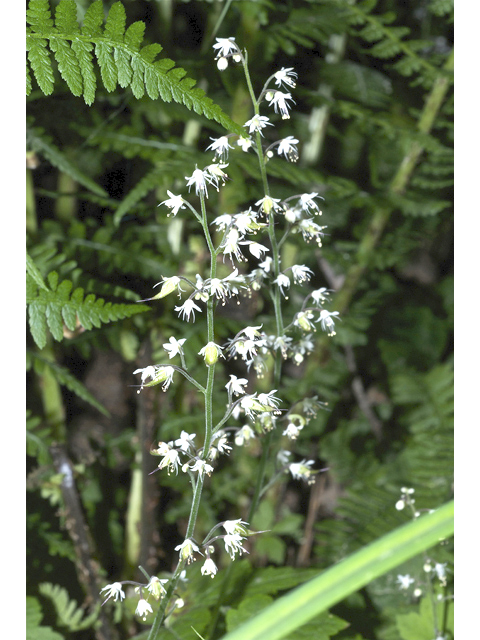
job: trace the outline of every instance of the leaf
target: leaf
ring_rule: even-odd
[[[33,597],[27,596],[26,601],[26,640],[64,640],[64,637],[55,631],[50,627],[41,626],[39,624],[43,617],[39,601]]]
[[[445,628],[440,630],[443,637],[445,631],[450,631],[452,638],[454,629],[453,620],[453,607],[451,603],[445,600],[436,602],[436,607],[435,616],[433,609],[431,597],[423,597],[419,604],[419,613],[413,612],[396,616],[397,627],[401,637],[404,640],[431,640],[432,636],[432,631],[439,623],[443,625],[445,620]]]
[[[40,272],[36,266],[33,260],[30,256],[27,250],[26,257],[26,269],[27,273],[31,276],[36,284],[44,290],[48,291],[48,288],[43,279]]]
[[[97,606],[91,614],[84,617],[84,609],[78,606],[76,600],[70,600],[68,593],[63,587],[49,583],[39,583],[39,593],[51,600],[55,608],[57,616],[57,624],[66,628],[71,632],[75,632],[90,628],[98,617],[101,605],[98,602]]]

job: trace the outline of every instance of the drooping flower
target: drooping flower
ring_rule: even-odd
[[[214,577],[218,571],[218,569],[216,565],[213,560],[209,557],[208,557],[205,562],[201,568],[201,571],[202,575],[210,575],[213,579]]]
[[[180,457],[178,451],[172,448],[168,448],[164,456],[158,465],[159,469],[167,468],[168,476],[173,471],[178,475],[178,466],[180,462]]]
[[[230,375],[230,380],[225,386],[230,394],[237,395],[242,395],[245,393],[244,386],[248,385],[248,380],[244,378],[238,378],[234,375]]]
[[[269,106],[274,106],[275,113],[280,113],[283,119],[289,119],[290,117],[289,111],[290,107],[286,101],[290,100],[294,102],[290,93],[284,93],[280,91],[275,91],[270,99]]]
[[[168,583],[168,579],[160,579],[156,576],[152,576],[147,586],[147,589],[152,596],[157,600],[166,595],[166,590],[164,584]]]
[[[295,79],[299,75],[293,71],[293,68],[286,68],[282,67],[280,71],[276,72],[274,75],[275,79],[275,83],[278,86],[282,86],[282,84],[286,85],[293,88],[297,85]]]
[[[223,348],[211,341],[204,347],[199,351],[199,355],[202,355],[207,366],[211,366],[215,364],[220,356],[222,356],[221,350]]]
[[[116,601],[120,600],[121,601],[125,598],[125,594],[122,587],[122,583],[116,582],[111,584],[107,585],[101,589],[100,593],[106,592],[106,597],[105,601],[101,604],[105,604],[111,597]]]
[[[304,282],[309,281],[314,274],[314,272],[310,269],[304,265],[293,265],[291,268],[295,284],[300,284]]]
[[[153,610],[150,604],[143,598],[141,598],[138,603],[135,613],[137,615],[143,619],[143,621],[146,621],[146,618],[149,613],[153,613]]]
[[[238,534],[229,534],[227,533],[224,537],[224,542],[226,551],[230,556],[233,561],[237,552],[240,555],[247,551],[243,548],[242,543],[243,537]]]
[[[318,196],[318,193],[314,192],[312,193],[305,193],[300,196],[300,205],[303,210],[309,213],[313,213],[316,215],[321,215],[321,211],[318,206],[314,200],[314,198]]]
[[[234,441],[237,446],[242,446],[246,443],[248,443],[251,439],[255,437],[255,433],[249,425],[245,425],[237,431]]]
[[[197,168],[196,168],[193,173],[191,177],[185,177],[188,187],[195,185],[195,189],[197,196],[202,194],[208,197],[207,186],[207,182],[214,185],[213,179],[210,173],[205,170],[203,171]]]
[[[215,158],[220,159],[223,163],[228,157],[228,153],[229,149],[233,149],[233,147],[229,145],[228,138],[227,136],[222,136],[219,138],[209,138],[213,140],[212,144],[208,146],[206,150],[211,150],[215,152]]]
[[[292,136],[289,136],[279,141],[277,151],[278,155],[282,155],[291,162],[297,162],[299,157],[298,150],[296,145],[300,142]]]
[[[186,539],[183,543],[175,547],[175,550],[179,551],[180,558],[187,561],[187,564],[195,560],[193,553],[199,552],[199,548],[194,541],[190,539]]]
[[[301,479],[305,480],[309,484],[314,484],[314,479],[313,475],[316,473],[310,468],[314,463],[313,459],[308,461],[305,459],[298,463],[291,463],[288,468],[294,479]]]
[[[216,38],[216,44],[212,45],[217,51],[216,58],[225,57],[239,52],[238,46],[235,42],[235,37],[231,37],[229,38]]]
[[[399,585],[400,589],[408,589],[410,585],[414,583],[416,581],[408,574],[404,575],[397,575],[397,582]]]
[[[330,312],[326,310],[322,310],[319,317],[317,321],[319,321],[323,330],[326,331],[329,336],[332,336],[336,334],[334,329],[335,325],[333,318],[339,316],[339,312],[335,311],[336,312]]]
[[[277,284],[280,290],[281,294],[285,297],[286,297],[285,293],[284,288],[288,289],[290,286],[290,279],[285,274],[281,273],[273,282],[273,283]]]
[[[195,320],[195,311],[201,312],[201,309],[196,305],[192,299],[187,299],[183,305],[173,308],[178,312],[179,316],[181,315],[183,319],[190,321],[190,316],[193,315],[193,320]]]
[[[186,452],[191,448],[194,448],[193,440],[195,439],[196,435],[195,433],[189,434],[182,430],[179,438],[175,440],[173,444],[177,447]]]

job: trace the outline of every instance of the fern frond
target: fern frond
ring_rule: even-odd
[[[73,286],[71,281],[65,280],[59,283],[57,272],[51,272],[47,278],[50,289],[46,291],[38,288],[32,278],[27,275],[27,300],[29,315],[29,324],[33,339],[41,350],[46,344],[47,327],[56,341],[62,341],[64,337],[63,329],[64,325],[72,332],[77,328],[77,320],[87,330],[121,319],[149,310],[146,305],[105,303],[103,298],[97,299],[94,294],[89,294],[84,299],[84,290],[80,287],[72,290]]]
[[[154,60],[162,50],[161,44],[155,43],[141,47],[145,26],[142,22],[132,23],[125,32],[126,22],[125,9],[119,1],[111,6],[104,25],[103,3],[98,0],[89,7],[85,15],[82,28],[77,24],[75,0],[61,0],[56,9],[54,26],[47,0],[30,0],[27,16],[30,27],[27,33],[28,59],[35,78],[43,93],[50,96],[54,87],[54,78],[52,64],[47,47],[53,52],[60,74],[74,95],[83,97],[87,104],[91,106],[95,97],[96,83],[91,50],[95,53],[103,85],[108,92],[113,92],[118,84],[123,88],[130,87],[135,97],[140,98],[146,93],[153,101],[159,97],[166,102],[174,101],[201,115],[216,121],[226,129],[241,134],[243,129],[231,120],[200,88],[194,88],[195,81],[187,77],[184,69],[178,68],[170,59]],[[31,93],[31,85],[27,80],[27,93]]]
[[[41,606],[39,602],[36,598],[27,595],[26,602],[26,640],[64,640],[64,637],[50,627],[39,625],[43,617]]]
[[[127,214],[136,204],[144,198],[147,194],[158,186],[162,171],[161,167],[155,167],[145,175],[123,200],[114,215],[113,220],[115,225],[119,224],[123,216]]]
[[[57,625],[65,627],[71,632],[75,632],[90,628],[98,617],[100,609],[100,603],[90,615],[84,617],[84,609],[78,605],[74,599],[70,600],[68,593],[64,588],[59,585],[54,585],[51,583],[39,583],[39,592],[53,602],[57,616]]]

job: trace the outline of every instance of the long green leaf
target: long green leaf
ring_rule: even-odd
[[[417,519],[395,530],[350,556],[311,581],[278,600],[255,617],[233,631],[223,636],[222,640],[278,640],[307,622],[312,618],[334,605],[383,574],[453,534],[453,500],[438,509]]]

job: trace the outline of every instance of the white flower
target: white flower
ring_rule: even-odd
[[[304,211],[306,211],[309,213],[313,213],[320,216],[322,212],[321,212],[318,206],[314,201],[314,198],[318,196],[318,193],[312,192],[314,193],[305,193],[300,196],[300,205]]]
[[[226,57],[234,53],[238,53],[239,49],[235,41],[235,37],[231,37],[227,39],[225,38],[216,38],[216,44],[213,45],[213,48],[218,50],[217,52],[216,59],[222,57]]]
[[[215,224],[217,226],[217,230],[224,230],[228,228],[232,222],[233,220],[233,216],[229,214],[224,214],[215,218],[211,224]]]
[[[268,125],[274,126],[269,121],[269,117],[256,115],[246,122],[244,126],[249,128],[249,132],[250,134],[257,130],[262,135],[264,134],[260,131]]]
[[[215,152],[215,157],[223,161],[228,157],[228,150],[234,148],[228,144],[228,136],[222,136],[219,138],[209,138],[213,140],[212,144],[208,146],[206,150],[211,150]]]
[[[261,211],[262,211],[268,216],[272,210],[277,211],[283,211],[283,207],[279,204],[282,200],[269,197],[270,196],[266,196],[255,203],[255,206],[259,206]]]
[[[443,585],[447,584],[446,583],[446,568],[447,564],[445,563],[436,563],[434,567],[434,570],[438,578],[442,584]]]
[[[205,168],[205,172],[207,172],[210,176],[209,182],[219,191],[219,180],[221,180],[223,185],[225,185],[225,181],[228,179],[228,175],[222,170],[228,166],[228,164],[223,164],[213,163]]]
[[[308,484],[314,484],[314,478],[312,477],[315,472],[310,469],[311,465],[315,464],[313,460],[308,461],[305,459],[298,463],[291,463],[288,468],[294,479],[301,479],[306,480]]]
[[[329,295],[329,294],[328,290],[324,287],[321,288],[314,291],[310,294],[315,303],[315,304],[319,305],[322,303],[326,302]]]
[[[335,324],[332,318],[338,316],[340,312],[330,312],[326,310],[322,310],[319,317],[317,321],[319,321],[323,330],[327,332],[329,336],[333,336],[336,333],[334,329]]]
[[[293,68],[286,68],[282,67],[282,69],[274,74],[275,79],[275,83],[278,86],[282,86],[282,83],[288,86],[293,88],[296,86],[296,82],[293,78],[297,78],[298,74],[293,71]]]
[[[122,588],[122,583],[116,582],[108,585],[101,589],[100,593],[105,591],[107,596],[103,604],[105,604],[109,599],[113,597],[116,602],[119,598],[121,602],[125,598],[125,594]]]
[[[148,613],[153,613],[153,610],[150,604],[143,598],[141,598],[138,603],[135,613],[137,615],[143,619],[145,621]]]
[[[235,228],[231,228],[228,232],[222,244],[224,254],[229,255],[233,263],[232,253],[239,262],[244,261],[244,257],[241,251],[239,245],[241,239],[243,238]]]
[[[313,313],[308,310],[303,312],[299,312],[295,317],[294,324],[306,332],[311,331],[315,331],[315,327],[312,321],[313,317]]]
[[[149,377],[153,379],[155,378],[156,370],[157,370],[155,366],[151,365],[144,368],[140,368],[138,369],[133,372],[134,375],[140,373],[141,373],[141,389],[139,390],[143,389],[145,382]]]
[[[203,475],[205,474],[209,476],[210,476],[214,469],[214,468],[203,460],[199,459],[197,459],[194,464],[190,469],[191,471],[195,472],[195,471],[199,473],[199,475]]]
[[[225,57],[220,57],[216,59],[218,59],[217,66],[218,70],[221,71],[225,70],[228,66],[228,59]]]
[[[166,590],[164,584],[168,583],[168,579],[160,579],[156,576],[152,576],[147,586],[147,589],[152,596],[157,600],[161,597],[166,596]]]
[[[309,281],[314,274],[314,272],[310,269],[304,265],[295,265],[291,268],[295,284],[300,284],[306,281]]]
[[[408,574],[404,575],[397,575],[397,582],[400,586],[400,589],[408,589],[410,585],[414,583],[416,581]]]
[[[208,344],[199,351],[199,355],[203,355],[206,365],[210,366],[214,364],[218,361],[219,356],[223,356],[221,352],[222,349],[223,348],[213,342],[209,342]]]
[[[304,219],[299,221],[298,226],[301,232],[303,237],[306,242],[313,238],[317,243],[320,248],[322,245],[322,238],[324,234],[323,231],[326,227],[325,226],[321,226],[308,219]]]
[[[201,568],[201,571],[202,575],[210,575],[213,579],[218,570],[218,569],[216,565],[213,560],[209,557],[210,558],[207,558],[204,564]]]
[[[208,197],[207,188],[207,182],[214,185],[213,179],[211,175],[207,170],[203,171],[197,168],[196,168],[191,177],[185,177],[188,187],[195,185],[196,194],[198,195],[202,194]]]
[[[273,264],[273,260],[274,259],[269,256],[267,256],[265,260],[261,263],[260,262],[259,266],[265,273],[270,273]]]
[[[169,448],[166,452],[163,458],[158,465],[159,469],[167,468],[168,476],[173,471],[175,471],[175,474],[178,474],[178,467],[180,460],[179,453],[175,449]]]
[[[157,285],[162,284],[162,289],[161,287],[160,293],[155,296],[151,299],[159,299],[164,297],[169,294],[178,289],[180,298],[180,292],[184,292],[183,291],[180,286],[181,280],[178,276],[173,276],[169,278],[163,278],[161,282],[155,284],[154,287],[159,286]]]
[[[294,146],[300,142],[292,136],[289,136],[279,141],[277,152],[279,155],[284,154],[285,158],[292,162],[297,162],[299,157],[297,148],[298,147]]]
[[[238,534],[226,534],[224,538],[225,549],[230,556],[233,561],[237,552],[238,552],[240,556],[244,552],[246,552],[241,543],[244,538]]]
[[[185,208],[184,200],[183,200],[182,196],[173,194],[167,190],[167,194],[171,197],[170,198],[160,203],[158,206],[165,204],[167,207],[171,209],[171,214],[173,215],[175,216],[181,208]],[[170,215],[169,212],[168,216]]]
[[[169,343],[163,344],[163,348],[168,352],[170,360],[174,356],[178,354],[182,354],[183,352],[182,346],[186,340],[185,338],[178,340],[176,340],[173,336],[169,338]]]
[[[243,387],[248,384],[248,380],[244,378],[238,378],[234,375],[230,375],[230,380],[225,386],[230,394],[238,395],[242,395],[246,392]]]
[[[290,279],[284,274],[279,274],[279,275],[273,282],[273,283],[277,284],[283,296],[286,297],[285,295],[284,288],[288,289],[290,286]]]
[[[303,427],[303,425],[296,425],[292,422],[291,422],[286,426],[288,427],[284,430],[282,435],[286,435],[289,439],[294,440],[298,437],[299,434]]]
[[[193,315],[193,320],[195,320],[195,310],[201,312],[201,309],[196,305],[192,299],[187,299],[183,305],[175,307],[175,311],[178,311],[180,317],[181,314],[183,318],[190,322],[190,315]]]
[[[290,118],[289,110],[290,106],[287,104],[287,100],[291,100],[294,102],[290,93],[283,93],[280,91],[275,91],[269,102],[269,107],[273,104],[276,113],[280,112],[282,116],[282,119],[286,119]]]
[[[235,534],[244,535],[248,533],[248,523],[241,520],[241,519],[232,520],[224,521],[222,525],[228,534]]]
[[[251,139],[241,136],[237,139],[237,145],[241,147],[242,151],[246,152],[252,147],[253,143]]]
[[[175,546],[175,550],[179,551],[180,558],[187,561],[188,564],[195,559],[193,555],[195,552],[199,552],[199,549],[195,542],[194,543],[191,539],[187,539],[181,544],[176,547]]]
[[[270,251],[267,247],[259,243],[250,241],[247,243],[249,246],[249,250],[252,255],[258,259],[263,258],[264,253]]]
[[[217,441],[214,448],[220,453],[228,455],[232,448],[228,443],[227,434],[221,431],[217,432],[212,440]]]
[[[179,438],[174,441],[174,445],[179,448],[183,451],[187,452],[190,448],[194,448],[193,440],[195,439],[196,435],[195,433],[189,434],[182,430]]]
[[[235,434],[235,444],[238,446],[243,446],[244,443],[248,443],[251,439],[255,437],[255,433],[249,425],[245,425]]]

